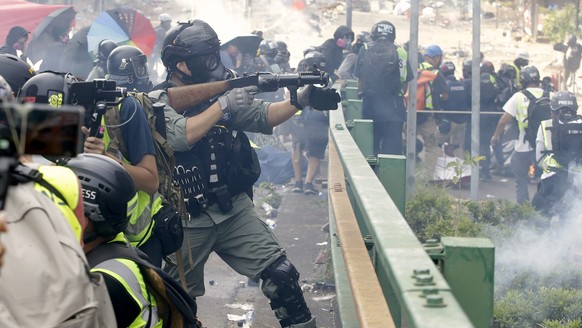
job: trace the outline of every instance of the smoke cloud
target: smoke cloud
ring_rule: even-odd
[[[303,55],[303,50],[310,46],[319,46],[324,40],[309,24],[309,12],[305,10],[301,11],[292,9],[281,1],[263,1],[264,6],[260,6],[257,1],[253,1],[252,10],[246,8],[250,0],[240,1],[232,1],[226,0],[197,2],[181,0],[177,3],[184,9],[179,18],[183,20],[194,19],[201,19],[210,24],[217,33],[222,43],[240,35],[248,34],[255,30],[263,31],[263,37],[267,39],[286,42],[291,53],[291,66],[295,67]]]
[[[537,276],[552,275],[554,285],[559,286],[559,280],[567,280],[569,272],[582,269],[582,249],[579,244],[582,233],[582,204],[579,191],[582,190],[582,174],[573,172],[582,172],[580,167],[570,169],[573,180],[572,186],[558,207],[562,212],[559,217],[555,216],[551,219],[546,219],[546,225],[536,226],[531,222],[523,222],[515,227],[511,237],[507,239],[494,241],[496,248],[496,286],[502,288],[511,285],[516,277],[523,274]]]

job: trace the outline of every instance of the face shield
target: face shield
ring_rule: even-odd
[[[108,80],[115,81],[119,86],[130,87],[139,84],[149,84],[149,76],[147,66],[147,59],[146,55],[140,55],[134,56],[128,59],[123,59],[120,66],[120,70],[125,71],[131,74],[126,75],[112,74],[108,74],[107,77]],[[131,67],[126,67],[129,65]]]

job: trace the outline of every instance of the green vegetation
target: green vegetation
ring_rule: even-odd
[[[546,17],[543,27],[543,34],[552,42],[564,42],[567,36],[575,33],[576,11],[575,5],[573,3],[569,3],[560,9],[550,12]]]
[[[415,196],[406,203],[406,219],[419,240],[438,239],[443,236],[482,237],[490,238],[496,245],[511,236],[522,224],[539,231],[548,230],[549,220],[537,214],[530,204],[519,205],[507,200],[482,201],[476,202],[468,200],[455,199],[445,187],[419,186]],[[494,320],[492,327],[497,328],[529,327],[534,328],[582,328],[582,267],[568,266],[569,261],[564,261],[561,271],[544,274],[535,272],[515,273],[512,268],[495,268],[499,274],[512,279],[502,282],[496,280],[495,293]],[[534,257],[530,261],[537,261]]]

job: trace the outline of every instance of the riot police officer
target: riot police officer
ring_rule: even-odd
[[[147,65],[147,56],[137,47],[128,45],[124,45],[116,48],[110,53],[107,59],[107,72],[106,79],[115,81],[118,86],[127,88],[129,90],[136,90],[140,92],[148,92],[152,89],[153,85],[149,77]]]
[[[167,33],[162,59],[168,73],[166,81],[155,87],[150,96],[168,104],[165,109],[168,141],[176,152],[177,177],[185,193],[191,218],[184,221],[184,233],[189,249],[184,252],[183,259],[186,264],[186,278],[190,295],[195,297],[204,295],[204,264],[213,250],[230,266],[239,273],[253,279],[262,278],[262,292],[271,300],[271,304],[282,327],[316,327],[315,321],[305,301],[299,283],[299,273],[289,259],[270,229],[266,228],[253,206],[250,194],[257,163],[243,131],[271,134],[273,128],[293,116],[299,110],[287,100],[276,103],[271,103],[255,100],[256,87],[235,88],[222,95],[197,106],[189,106],[182,116],[172,109],[166,92],[168,88],[231,79],[236,74],[223,66],[219,54],[220,42],[214,30],[205,21],[195,20],[177,25]],[[326,90],[309,86],[298,92],[298,105],[306,107],[318,100],[319,109],[332,109],[337,106],[338,99],[334,89]],[[232,174],[242,165],[249,174]],[[177,278],[179,269],[170,267],[169,272]],[[241,152],[231,148],[229,144],[240,145]]]

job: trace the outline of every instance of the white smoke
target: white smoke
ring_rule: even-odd
[[[572,270],[582,270],[582,249],[579,244],[582,233],[582,202],[580,202],[580,190],[582,190],[582,174],[578,173],[582,168],[570,168],[573,184],[561,202],[560,209],[565,211],[559,217],[555,216],[551,219],[546,219],[547,226],[536,226],[528,220],[516,226],[510,238],[505,240],[496,241],[496,271],[495,282],[497,286],[501,287],[510,285],[515,277],[521,274],[530,274],[542,276],[551,275],[556,279],[567,279],[566,274]]]
[[[257,30],[263,31],[263,37],[266,39],[286,42],[291,53],[291,66],[295,67],[303,55],[303,50],[310,46],[318,46],[325,40],[308,24],[309,12],[305,10],[295,10],[286,5],[281,1],[271,1],[249,0],[237,1],[225,0],[196,2],[187,0],[179,0],[176,7],[182,7],[182,11],[177,18],[182,20],[199,19],[206,21],[217,33],[222,44],[239,35],[245,35]],[[247,6],[251,1],[252,7]]]

